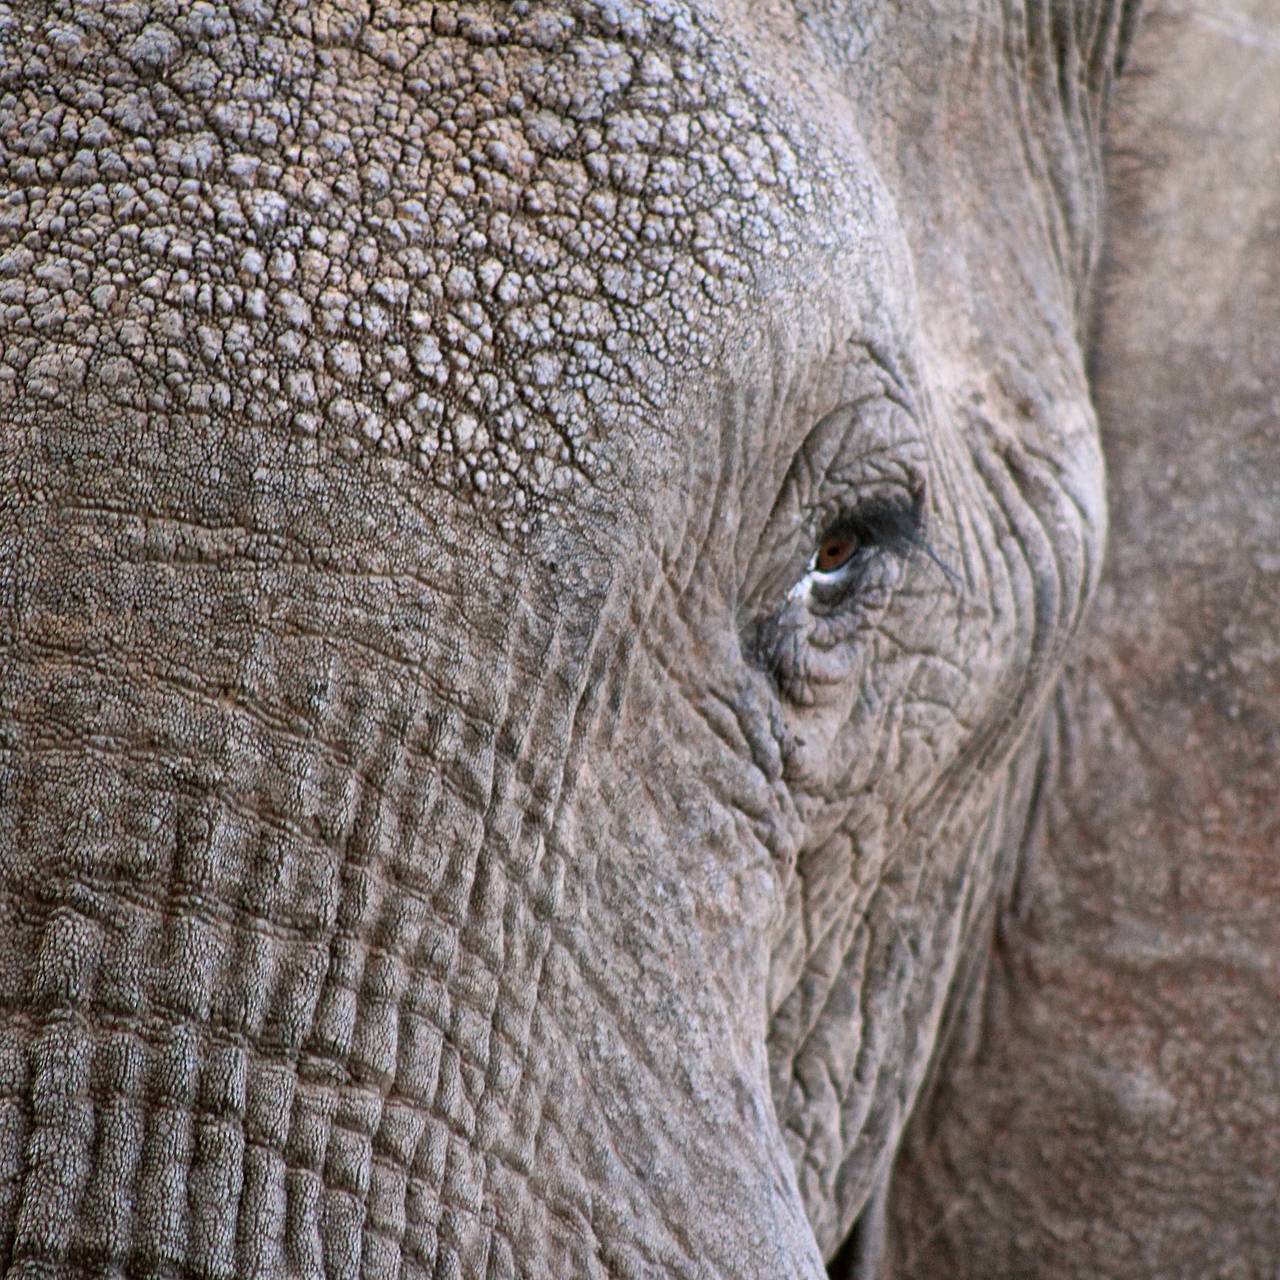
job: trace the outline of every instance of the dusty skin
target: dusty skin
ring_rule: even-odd
[[[1145,21],[1123,0],[383,4],[344,0],[16,0],[0,4],[0,1276],[18,1278],[429,1277],[433,1280],[989,1276],[1194,1278],[1269,1275],[1280,1255],[1274,774],[1280,731],[1278,410],[1280,14],[1276,0],[1167,5]]]

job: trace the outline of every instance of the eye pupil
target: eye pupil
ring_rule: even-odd
[[[834,572],[845,565],[857,549],[857,542],[853,537],[831,537],[821,542],[815,561],[816,570],[823,573]]]

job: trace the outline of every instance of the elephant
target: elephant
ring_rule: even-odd
[[[1136,0],[532,0],[389,4],[366,0],[12,0],[0,10],[0,1275],[8,1277],[613,1277],[1240,1276],[1275,1267],[1276,1150],[1274,764],[1280,729],[1276,352],[1280,297],[1274,140],[1280,11],[1274,0],[1183,0],[1142,15]]]

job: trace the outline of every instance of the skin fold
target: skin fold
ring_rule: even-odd
[[[1101,578],[1108,514],[1095,403],[1117,425],[1143,344],[1110,284],[1153,260],[1137,237],[1105,256],[1105,138],[1137,7],[1119,0],[939,0],[935,3],[419,4],[19,0],[0,7],[0,1016],[0,1274],[18,1276],[822,1277],[933,1274],[983,1257],[1045,1258],[1035,1157],[1011,1152],[1027,1195],[1008,1216],[975,1197],[1015,1084],[972,1048],[997,1034],[978,1017],[998,980],[1037,999],[1044,959],[994,964],[1003,921],[1046,872],[1071,856],[1028,859],[1029,832],[1056,831],[1046,795],[1109,794],[1053,745],[1075,724],[1098,733],[1087,665],[1062,676]],[[998,1041],[1052,1088],[1094,1080],[1015,1020]],[[1133,567],[1103,591],[1105,644],[1127,611]],[[1144,445],[1115,436],[1121,483],[1139,487]],[[1101,1056],[1106,1038],[1081,995],[1079,1038]],[[1042,946],[1061,959],[1074,924],[1054,916]],[[1140,676],[1127,649],[1113,688]],[[1142,1231],[1148,1201],[1115,1229]]]
[[[1091,361],[1113,496],[1109,562],[1085,639],[1065,678],[1046,729],[1043,801],[1025,839],[1022,871],[999,909],[989,965],[971,996],[933,1102],[919,1114],[896,1180],[893,1276],[1167,1277],[1171,1280],[1272,1275],[1280,1249],[1274,1210],[1277,1184],[1276,929],[1276,764],[1280,740],[1280,562],[1276,558],[1280,513],[1280,364],[1271,335],[1280,321],[1280,197],[1275,168],[1275,124],[1280,108],[1280,6],[1247,0],[1226,5],[1164,4],[1147,19],[1116,102],[1110,166],[1113,196]]]

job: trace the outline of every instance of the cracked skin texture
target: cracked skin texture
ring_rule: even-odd
[[[817,1276],[853,1231],[838,1268],[874,1268],[892,1158],[931,1061],[948,991],[975,957],[1032,799],[1037,726],[1098,573],[1103,527],[1100,462],[1079,337],[1098,249],[1101,125],[1129,5],[1017,3],[722,5],[35,4],[0,5],[0,590],[0,1263],[11,1276]],[[825,529],[870,498],[910,511],[929,550],[867,547],[839,593],[805,572]]]

